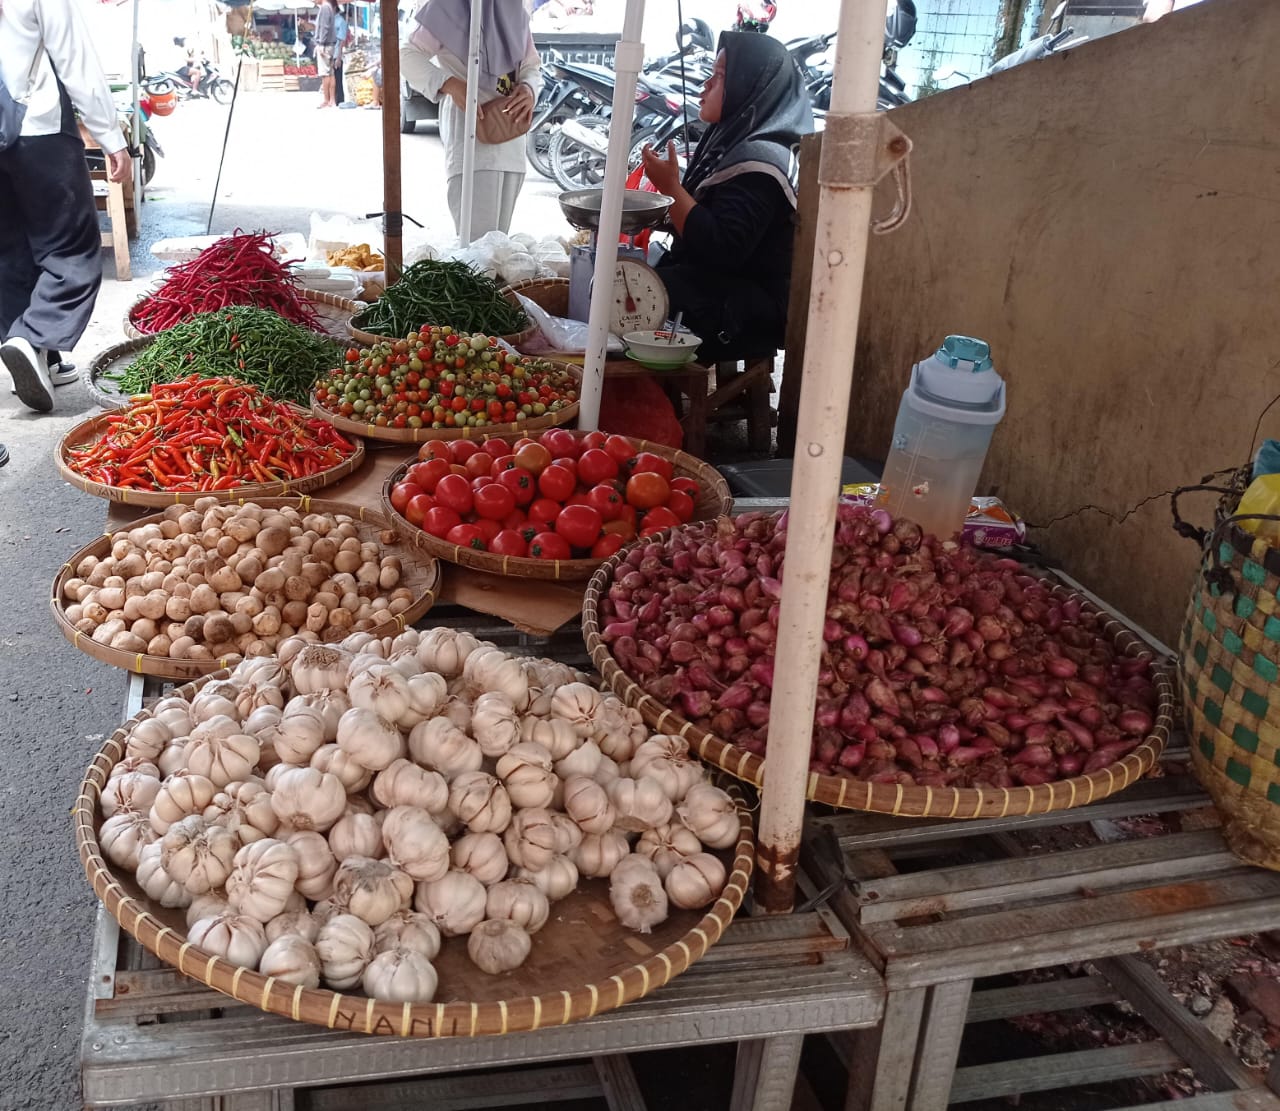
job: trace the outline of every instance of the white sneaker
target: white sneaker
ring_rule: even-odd
[[[38,412],[49,412],[54,408],[53,390],[43,351],[36,349],[25,338],[15,337],[0,345],[0,360],[11,375],[18,397],[29,408]]]
[[[62,362],[48,366],[49,375],[52,386],[56,388],[72,384],[79,380],[78,369],[74,363]],[[17,395],[17,388],[10,388],[10,395]]]

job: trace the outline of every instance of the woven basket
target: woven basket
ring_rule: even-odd
[[[112,535],[104,535],[78,551],[60,569],[52,585],[50,600],[51,613],[59,630],[75,647],[96,659],[114,666],[141,674],[182,681],[195,679],[229,665],[227,660],[189,660],[130,652],[97,643],[74,627],[65,614],[63,588],[83,559],[90,555],[102,559],[111,551]],[[385,625],[398,634],[428,612],[437,599],[441,575],[438,562],[429,556],[415,553],[402,560],[402,584],[414,592],[414,598],[409,607]],[[308,496],[298,498],[239,498],[239,504],[249,501],[268,509],[295,508],[304,513],[344,514],[355,519],[362,541],[376,542],[381,550],[387,548],[378,535],[387,530],[388,522],[379,511],[339,501],[314,501]],[[153,515],[132,522],[130,529],[161,522],[164,515]]]
[[[1174,509],[1180,532],[1202,541],[1203,562],[1192,589],[1180,643],[1180,672],[1193,767],[1224,819],[1223,837],[1234,853],[1248,863],[1280,871],[1280,550],[1241,527],[1230,513],[1238,499],[1238,489],[1227,489],[1212,533],[1183,526]]]
[[[971,819],[1042,813],[1085,805],[1120,791],[1140,779],[1153,766],[1167,743],[1175,708],[1174,686],[1170,671],[1156,665],[1152,671],[1158,698],[1152,731],[1140,745],[1117,762],[1096,772],[1033,787],[927,787],[877,783],[810,772],[806,785],[806,798],[835,807],[883,813],[904,817]],[[648,694],[623,671],[600,636],[599,603],[613,581],[614,570],[629,555],[625,549],[606,562],[592,578],[585,596],[582,623],[585,641],[594,664],[612,690],[630,705],[636,707],[654,731],[682,736],[698,756],[735,777],[759,786],[764,782],[765,760],[697,726]],[[1149,646],[1118,621],[1067,589],[1055,586],[1054,592],[1063,601],[1073,597],[1085,612],[1099,613],[1103,620],[1102,633],[1119,653],[1131,656],[1151,655]]]
[[[356,323],[356,317],[370,306],[353,305],[353,314],[347,322],[347,329],[351,337],[361,344],[370,345],[381,343],[396,343],[405,337],[390,337],[366,332]],[[507,334],[498,337],[517,349],[536,335],[538,331],[537,326],[530,320],[528,326],[519,332]],[[505,288],[502,293],[514,306],[519,307],[519,303],[511,293]],[[423,327],[441,324],[447,326],[449,322],[424,322]]]
[[[440,1003],[392,1003],[325,989],[302,988],[238,965],[187,942],[183,911],[164,910],[141,893],[132,877],[106,860],[99,847],[100,796],[112,768],[122,759],[131,728],[152,715],[146,709],[115,732],[95,756],[84,777],[73,812],[78,853],[88,881],[109,912],[142,945],[183,974],[254,1008],[323,1027],[392,1036],[461,1037],[511,1033],[567,1024],[622,1006],[665,985],[701,958],[729,926],[748,889],[754,861],[754,844],[749,811],[738,796],[739,839],[734,850],[720,854],[730,878],[722,895],[705,913],[676,910],[647,936],[622,929],[610,908],[607,881],[586,880],[575,893],[556,903],[552,921],[534,936],[532,953],[523,966],[499,977],[478,971],[466,955],[465,938],[447,938],[434,964],[440,975]],[[225,670],[172,692],[189,700],[203,683],[228,677]]]
[[[128,395],[119,392],[115,384],[106,377],[110,373],[123,370],[144,350],[155,341],[155,336],[145,336],[112,345],[97,355],[82,374],[87,391],[99,407],[108,410],[122,408],[128,403]]]
[[[570,284],[569,279],[556,277],[528,279],[514,283],[504,288],[503,292],[507,294],[519,294],[534,302],[552,316],[564,318],[568,315]]]
[[[347,322],[353,313],[358,312],[362,307],[359,303],[326,292],[301,289],[300,295],[315,308],[326,334],[337,341],[345,343],[348,337]],[[143,298],[139,298],[130,305],[123,316],[122,329],[129,339],[150,339],[155,333],[143,333],[133,324],[133,314]]]
[[[382,490],[382,509],[402,538],[436,557],[470,568],[504,576],[549,581],[584,581],[590,578],[603,563],[597,559],[545,560],[528,557],[505,556],[451,544],[418,528],[395,510],[390,501],[390,492],[417,460],[411,460],[398,467],[387,479]],[[639,439],[631,439],[637,452],[647,451],[670,460],[678,476],[691,478],[698,482],[700,490],[693,518],[699,521],[711,520],[729,513],[733,499],[726,481],[715,468],[687,453]],[[577,438],[586,437],[586,432],[573,432]]]

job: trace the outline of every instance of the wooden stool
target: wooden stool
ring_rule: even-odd
[[[754,452],[768,452],[770,448],[773,412],[769,401],[773,390],[772,372],[776,351],[743,358],[743,370],[737,371],[737,361],[723,361],[717,364],[717,388],[708,398],[709,419],[713,421],[740,420],[741,416],[736,413],[721,411],[731,402],[745,393],[746,410],[745,415],[748,425],[748,447]]]
[[[104,156],[104,169],[88,171],[93,184],[95,202],[98,212],[107,212],[109,228],[102,231],[102,246],[113,250],[117,281],[131,281],[131,270],[129,248],[130,234],[136,234],[136,215],[131,222],[129,209],[133,206],[126,203],[126,190],[131,201],[133,194],[132,180],[124,184],[113,183],[109,180],[106,168],[109,163]],[[101,149],[82,127],[81,135],[87,150]]]

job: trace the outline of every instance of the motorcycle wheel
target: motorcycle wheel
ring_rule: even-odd
[[[554,180],[555,176],[551,161],[551,145],[562,123],[573,116],[572,112],[563,108],[549,116],[540,127],[532,130],[526,135],[526,152],[528,161],[542,177]]]
[[[149,185],[153,178],[156,170],[156,159],[155,152],[148,146],[144,145],[142,157],[142,177],[143,185]]]
[[[563,190],[570,190],[599,187],[604,180],[605,156],[569,138],[561,129],[551,138],[550,159],[555,180]],[[641,151],[646,144],[650,143],[657,129],[651,126],[633,132],[628,161],[628,171],[640,164]],[[579,117],[580,121],[607,134],[609,121],[601,117]]]
[[[211,90],[212,99],[217,103],[221,105],[227,105],[231,103],[234,93],[234,86],[232,82],[222,77],[213,83]]]

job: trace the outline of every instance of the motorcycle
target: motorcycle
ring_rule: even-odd
[[[198,99],[211,99],[221,105],[230,104],[234,93],[234,84],[221,74],[213,64],[204,58],[200,64],[202,75],[195,88],[177,71],[163,71],[145,78],[144,87],[150,92],[175,91],[181,100]]]
[[[156,158],[164,156],[164,152],[150,124],[146,96],[140,99],[142,119],[140,131],[141,145],[135,147],[131,142],[128,148],[131,158],[141,160],[142,182],[144,186],[150,184],[157,167]],[[86,162],[91,171],[105,171],[105,157],[100,149],[86,150]],[[119,106],[122,131],[127,136],[132,137],[132,127],[131,123],[132,105]]]

